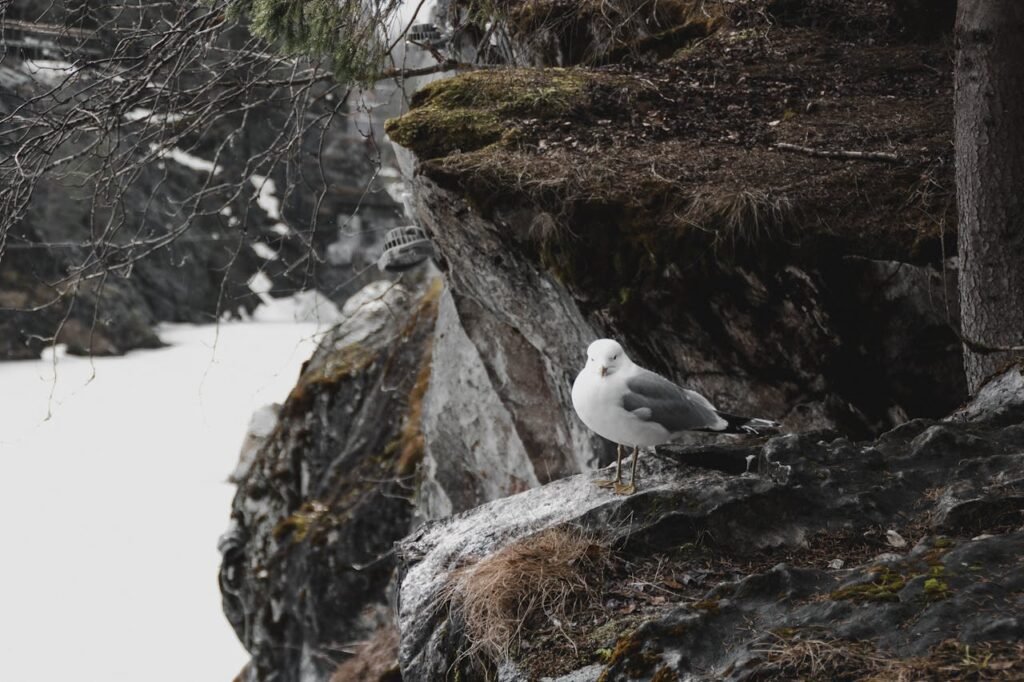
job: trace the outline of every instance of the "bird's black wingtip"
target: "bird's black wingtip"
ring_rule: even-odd
[[[755,435],[766,435],[779,432],[781,429],[781,424],[775,421],[761,418],[757,418],[741,417],[719,412],[718,415],[727,422],[727,426],[719,432],[724,433],[729,433]]]

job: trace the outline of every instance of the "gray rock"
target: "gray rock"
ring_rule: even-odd
[[[976,421],[982,419],[1012,419],[1019,416],[1024,408],[1024,373],[1021,366],[1017,365],[993,377],[984,384],[970,402],[959,409],[948,418],[953,421]]]
[[[612,607],[635,578],[607,575],[594,587],[609,634],[599,641],[587,613],[557,632],[530,631],[523,634],[541,652],[568,638],[580,645],[611,652],[599,669],[602,680],[646,680],[659,670],[690,680],[762,680],[788,674],[778,643],[795,646],[805,640],[860,644],[891,660],[940,655],[941,642],[952,636],[963,644],[1017,640],[1022,634],[1017,591],[1024,581],[1024,428],[983,420],[969,424],[913,420],[871,442],[854,443],[813,433],[685,448],[667,446],[640,458],[640,491],[624,498],[594,486],[595,473],[573,476],[426,525],[398,545],[402,577],[399,594],[400,660],[404,680],[433,680],[463,665],[460,653],[470,645],[461,623],[445,607],[452,572],[548,528],[577,528],[601,538],[617,560],[634,567],[657,558],[658,576],[677,576],[639,619]],[[540,674],[525,650],[499,668],[529,678],[594,679],[597,660],[573,667],[578,658],[566,646],[564,666]],[[790,468],[787,479],[743,473],[750,455]],[[893,554],[888,530],[901,536],[912,550]]]
[[[781,262],[716,262],[714,267],[684,272],[671,266],[641,290],[604,291],[600,276],[560,284],[551,257],[539,254],[551,234],[588,233],[591,224],[563,224],[531,202],[496,201],[483,207],[449,184],[430,162],[422,166],[405,150],[415,215],[435,241],[461,324],[497,387],[527,449],[547,462],[558,462],[570,442],[577,464],[562,471],[569,474],[612,456],[605,445],[584,431],[571,411],[568,392],[588,342],[603,335],[619,339],[637,361],[707,396],[717,407],[736,414],[757,414],[779,419],[791,430],[837,429],[865,438],[919,415],[940,417],[958,405],[966,395],[960,345],[951,329],[957,322],[955,280],[955,272],[906,263],[829,255]],[[578,239],[563,247],[580,251],[563,258],[580,260],[597,248]],[[550,426],[534,416],[554,415]],[[608,261],[607,252],[592,255]]]
[[[557,677],[558,678],[548,678],[550,677],[541,678],[541,682],[597,682],[605,666],[597,665],[591,665]]]
[[[281,406],[276,403],[259,407],[252,415],[240,449],[238,463],[229,477],[229,482],[237,484],[246,478],[259,450],[271,435],[278,424]]]
[[[476,347],[466,334],[449,291],[445,290],[441,297],[432,354],[432,378],[424,401],[423,420],[426,448],[417,509],[425,519],[437,519],[541,484],[534,465],[517,429],[517,425],[498,392]],[[563,469],[561,461],[554,468]]]
[[[452,645],[452,624],[445,622],[446,610],[439,608],[450,571],[468,561],[491,553],[517,539],[550,527],[573,523],[601,529],[610,543],[626,537],[637,541],[658,543],[665,524],[677,527],[680,538],[691,532],[690,540],[696,539],[696,526],[688,521],[716,515],[715,511],[775,488],[775,483],[755,477],[729,477],[719,473],[688,469],[689,476],[680,475],[680,468],[664,458],[649,457],[641,459],[638,472],[644,484],[640,492],[626,498],[594,486],[595,473],[568,477],[518,495],[494,501],[453,517],[429,523],[398,545],[398,553],[403,567],[398,614],[401,635],[400,658],[404,679],[419,680],[441,679],[460,653]],[[665,507],[673,508],[669,513],[656,511]],[[760,542],[746,535],[744,541]]]
[[[393,543],[409,532],[413,517],[411,480],[422,451],[422,435],[416,418],[428,375],[438,287],[419,295],[384,282],[349,301],[350,316],[327,338],[304,367],[299,381],[280,410],[279,421],[239,477],[230,526],[221,543],[223,557],[220,578],[225,614],[252,657],[250,679],[271,682],[327,679],[344,655],[337,644],[365,639],[391,622],[387,589],[394,571]]]
[[[584,428],[571,410],[571,384],[582,365],[587,345],[598,337],[564,287],[539,267],[521,248],[510,248],[505,232],[530,228],[521,221],[533,219],[530,211],[486,220],[456,195],[420,174],[412,176],[414,210],[423,227],[429,231],[440,253],[459,323],[474,346],[495,391],[514,422],[519,437],[537,464],[535,471],[542,482],[593,467],[606,451],[604,442]]]

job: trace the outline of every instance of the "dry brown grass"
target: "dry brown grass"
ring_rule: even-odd
[[[880,656],[869,643],[834,640],[816,639],[796,640],[781,638],[761,651],[781,678],[794,679],[809,677],[813,679],[827,679],[835,677],[846,679],[860,679],[885,674],[894,682],[909,682],[910,678],[903,673],[909,672],[904,661]]]
[[[368,640],[359,645],[354,656],[340,664],[330,678],[330,682],[400,682],[401,676],[398,665],[398,651],[399,639],[397,629],[391,624],[380,629]]]
[[[786,196],[767,189],[754,188],[730,192],[717,188],[712,191],[702,191],[695,193],[686,209],[680,217],[683,224],[696,229],[709,229],[715,233],[715,243],[725,246],[735,246],[741,244],[753,245],[779,236],[787,224],[795,222],[795,212],[793,202]]]
[[[927,656],[901,659],[881,652],[869,642],[831,639],[794,639],[779,637],[775,642],[760,650],[772,666],[772,679],[855,680],[859,682],[915,682],[919,680],[970,679],[985,680],[1018,680],[1024,678],[1024,643],[992,642],[975,645],[964,645],[954,640],[944,641],[931,650]]]
[[[472,564],[455,571],[444,594],[453,619],[462,623],[469,646],[462,655],[477,661],[498,663],[509,659],[529,633],[544,631],[564,631],[564,625],[575,611],[582,608],[593,599],[608,559],[608,549],[591,537],[576,529],[553,528],[520,540]]]
[[[512,34],[534,50],[552,56],[559,54],[561,64],[592,64],[612,62],[660,48],[669,50],[686,42],[707,36],[724,23],[725,13],[720,0],[499,0],[493,4],[498,15],[505,19]]]

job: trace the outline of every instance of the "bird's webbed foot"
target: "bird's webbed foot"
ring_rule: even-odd
[[[631,495],[636,492],[636,486],[631,482],[627,484],[625,483],[619,482],[614,484],[614,490],[615,494],[622,495],[626,496]]]
[[[623,447],[621,444],[617,446],[616,475],[615,479],[599,479],[594,481],[595,485],[602,488],[613,488],[617,489],[622,483],[622,467]]]

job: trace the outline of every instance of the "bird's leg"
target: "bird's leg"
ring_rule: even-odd
[[[617,449],[616,474],[615,479],[599,479],[595,481],[595,484],[600,487],[611,488],[616,488],[621,485],[621,464],[623,453],[623,448],[622,444],[618,444]]]
[[[634,446],[632,455],[631,474],[630,484],[623,484],[620,479],[615,486],[615,491],[617,494],[630,495],[636,491],[635,483],[636,473],[636,469],[638,458],[639,446]]]

